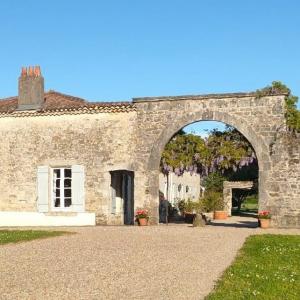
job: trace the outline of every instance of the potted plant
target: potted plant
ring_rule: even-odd
[[[199,202],[195,201],[193,201],[190,199],[189,199],[185,202],[184,200],[184,219],[186,223],[193,223],[193,220],[198,210]]]
[[[179,201],[177,207],[178,205],[178,210],[179,210],[181,215],[184,217],[185,212],[186,208],[186,204],[185,200],[181,200]]]
[[[203,201],[204,205],[208,210],[213,211],[213,218],[217,220],[222,220],[227,219],[228,214],[226,209],[225,208],[225,204],[223,200],[223,196],[221,192],[212,191],[208,191],[206,195],[205,196],[205,201]]]
[[[258,215],[258,219],[260,227],[265,229],[270,227],[270,224],[271,216],[269,211],[260,211]]]
[[[139,226],[146,226],[148,225],[149,215],[147,210],[143,209],[139,210],[137,210],[136,213],[135,217],[137,222],[138,222]]]
[[[213,215],[215,220],[223,220],[227,219],[228,215],[227,211],[222,208],[223,209],[216,210],[214,211],[214,215]]]

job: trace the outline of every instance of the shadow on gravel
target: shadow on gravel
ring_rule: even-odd
[[[257,228],[258,226],[258,222],[256,221],[240,221],[237,223],[216,223],[212,222],[208,225],[211,226],[227,227],[244,228]]]

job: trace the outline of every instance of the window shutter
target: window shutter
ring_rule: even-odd
[[[49,197],[49,170],[48,166],[38,166],[37,175],[38,194],[37,201],[37,208],[38,212],[48,212],[49,208],[48,195]]]
[[[79,212],[84,212],[85,210],[85,202],[84,185],[85,179],[84,170],[84,166],[80,165],[73,165],[72,168],[72,207],[74,211]]]

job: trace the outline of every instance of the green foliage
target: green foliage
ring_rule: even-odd
[[[257,97],[263,97],[263,96],[281,93],[286,95],[285,98],[285,114],[287,125],[290,130],[294,130],[300,132],[300,112],[297,108],[298,97],[292,95],[290,89],[285,85],[279,81],[273,81],[271,86],[268,86],[262,89],[256,91]]]
[[[184,212],[195,213],[207,212],[211,212],[215,210],[223,210],[224,208],[224,204],[223,200],[222,193],[213,191],[209,191],[205,193],[205,197],[200,199],[197,201],[193,201],[189,199],[186,201],[182,200],[178,203],[178,207],[180,211]]]
[[[191,134],[185,134],[181,132],[174,136],[166,146],[162,154],[161,163],[161,168],[164,165],[170,166],[173,170],[177,168],[178,169],[185,169],[189,166],[193,166],[195,162],[194,158],[197,153],[202,153],[203,156],[205,156],[207,152],[205,145],[205,141],[201,137]]]
[[[67,234],[67,232],[57,231],[47,231],[27,230],[0,230],[0,244],[13,243],[15,243],[21,241],[28,241],[36,239],[58,236],[65,234]]]
[[[177,205],[180,212],[183,213],[185,210],[186,204],[185,200],[181,200],[177,203],[179,204]]]
[[[257,98],[260,98],[264,96],[280,94],[290,95],[291,92],[289,88],[285,85],[279,81],[273,81],[271,86],[267,86],[263,88],[256,91],[256,94]]]
[[[200,199],[199,202],[199,210],[203,212],[211,212],[217,210],[222,210],[224,209],[224,205],[223,196],[221,192],[217,192],[212,190],[206,192],[204,198]]]
[[[200,204],[199,201],[193,201],[189,199],[185,202],[184,203],[184,210],[185,212],[194,213],[199,212],[200,208]]]
[[[257,194],[253,194],[248,196],[247,196],[243,204],[246,209],[247,207],[248,206],[252,206],[250,205],[258,206],[258,196]]]
[[[286,115],[287,125],[289,128],[298,132],[300,132],[300,111],[298,110],[296,105],[298,101],[298,97],[294,96],[288,96],[290,97],[286,97],[286,104],[285,102],[286,109]]]
[[[217,172],[213,172],[215,173],[210,173],[203,181],[203,186],[205,187],[206,191],[210,191],[212,190],[218,192],[222,192],[223,190],[223,181],[227,180],[225,179],[227,178]]]
[[[253,149],[248,141],[236,130],[228,126],[226,131],[222,132],[215,130],[211,132],[209,137],[205,140],[199,136],[191,134],[185,134],[181,132],[177,135],[174,136],[166,146],[162,155],[160,167],[162,172],[165,174],[173,170],[179,177],[184,171],[197,172],[206,177],[210,173],[218,171],[223,173],[227,172],[236,171],[244,167],[256,162],[256,157]]]
[[[266,235],[249,236],[234,263],[226,271],[218,282],[214,290],[206,299],[210,300],[255,299],[299,299],[300,291],[300,235],[271,235]]]
[[[229,126],[227,126],[226,130],[222,132],[215,130],[212,131],[209,136],[206,145],[209,150],[210,154],[210,170],[214,172],[217,170],[222,171],[226,171],[232,169],[236,172],[241,166],[242,168],[241,162],[246,163],[243,165],[248,165],[248,159],[251,164],[255,155],[254,151],[251,145],[248,141],[240,132],[233,128]]]

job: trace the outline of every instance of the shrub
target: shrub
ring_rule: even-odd
[[[210,212],[216,210],[222,210],[224,209],[224,205],[223,196],[221,192],[212,191],[208,191],[203,198],[199,200],[200,205],[200,210],[206,212]]]
[[[217,172],[212,172],[214,173],[210,173],[207,177],[205,177],[203,184],[207,192],[212,190],[218,192],[222,192],[223,188],[223,181],[227,179],[219,173]]]
[[[180,200],[178,203],[178,208],[180,212],[184,212],[186,208],[186,204],[185,200]]]

